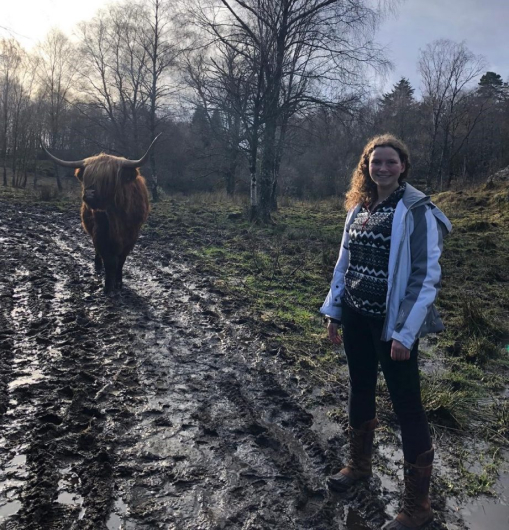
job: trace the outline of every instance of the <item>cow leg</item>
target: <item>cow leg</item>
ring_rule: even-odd
[[[115,288],[117,269],[118,267],[119,257],[112,255],[103,258],[105,270],[105,284],[104,289],[105,295],[109,293]]]
[[[96,252],[94,260],[95,268],[96,273],[98,274],[102,272],[103,266],[103,261],[99,253],[97,252]]]
[[[98,245],[101,239],[104,239],[104,231],[105,220],[101,218],[102,214],[99,214],[98,219],[98,223],[95,222],[93,210],[91,210],[83,201],[81,209],[81,214],[82,224],[86,232],[91,235],[94,243],[95,251],[94,265],[96,273],[99,274],[102,270],[103,264]]]
[[[118,260],[117,268],[116,273],[116,277],[115,288],[120,289],[122,288],[123,267],[126,259],[126,255],[122,255]]]
[[[98,212],[95,212],[95,221],[93,238],[96,251],[96,255],[95,260],[96,270],[98,270],[98,263],[103,262],[105,273],[105,279],[104,292],[108,293],[112,291],[115,285],[115,280],[118,261],[118,257],[115,253],[111,239],[109,234],[110,226],[109,220],[106,212]]]

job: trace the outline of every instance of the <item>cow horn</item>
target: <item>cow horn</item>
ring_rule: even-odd
[[[154,145],[162,133],[159,133],[154,139],[147,150],[143,157],[138,160],[124,160],[122,161],[122,165],[123,167],[134,168],[140,167],[147,162],[150,153]]]
[[[84,160],[72,161],[65,161],[58,158],[51,154],[45,147],[41,139],[40,143],[42,148],[49,157],[57,164],[64,167],[76,168],[80,168],[84,167]]]

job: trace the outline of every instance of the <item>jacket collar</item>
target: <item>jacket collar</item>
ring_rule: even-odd
[[[430,197],[424,194],[424,193],[417,189],[407,182],[405,191],[402,199],[405,206],[409,209],[418,205],[430,203],[431,201]]]
[[[437,219],[441,222],[446,234],[452,231],[452,224],[442,211],[437,206],[431,202],[430,196],[425,194],[408,183],[407,184],[402,200],[405,207],[409,209],[425,204],[429,204],[432,212]]]

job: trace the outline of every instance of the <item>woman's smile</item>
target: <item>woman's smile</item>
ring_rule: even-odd
[[[370,157],[369,162],[369,173],[372,180],[380,187],[387,191],[392,191],[398,188],[399,182],[399,178],[405,169],[405,165],[401,160],[397,151],[391,147],[379,147],[375,148]]]

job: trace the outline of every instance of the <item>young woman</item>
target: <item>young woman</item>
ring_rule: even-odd
[[[371,457],[375,429],[377,425],[375,395],[378,367],[380,362],[395,411],[400,422],[404,456],[405,492],[402,510],[385,528],[393,530],[419,529],[433,518],[429,497],[429,486],[434,453],[428,423],[422,404],[417,359],[419,338],[427,333],[441,331],[443,326],[433,304],[439,289],[441,273],[439,262],[443,236],[451,230],[451,224],[444,214],[424,194],[405,182],[410,169],[409,153],[405,144],[393,136],[387,134],[371,139],[365,147],[353,176],[345,204],[348,210],[339,256],[334,272],[330,290],[321,310],[328,320],[328,336],[334,344],[344,344],[349,370],[349,420],[350,460],[346,467],[327,479],[329,488],[343,492],[358,481],[372,476]],[[342,330],[342,338],[338,332],[340,326]]]

